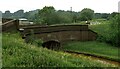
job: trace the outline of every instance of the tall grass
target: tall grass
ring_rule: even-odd
[[[3,36],[2,40],[3,42],[2,50],[3,58],[2,63],[3,67],[106,67],[113,66],[112,64],[108,64],[102,63],[98,61],[94,60],[91,60],[82,56],[81,57],[77,57],[67,53],[62,52],[58,52],[46,49],[46,48],[39,47],[29,44],[24,43],[24,39],[23,41],[18,33],[16,34],[9,34],[4,33]]]

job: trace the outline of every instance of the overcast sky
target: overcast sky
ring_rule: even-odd
[[[0,11],[5,12],[6,10],[10,10],[11,13],[12,11],[12,13],[16,11],[22,9],[26,11],[24,12],[32,10],[41,9],[45,6],[55,6],[53,7],[57,10],[70,10],[70,8],[71,6],[73,11],[77,11],[77,12],[82,10],[84,8],[90,8],[94,10],[95,12],[106,13],[118,12],[118,3],[120,0],[0,0]]]

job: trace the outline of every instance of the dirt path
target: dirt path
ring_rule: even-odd
[[[112,64],[114,68],[115,67],[120,67],[120,62],[111,60],[100,56],[97,56],[89,54],[81,53],[70,51],[65,51],[65,53],[71,54],[77,57],[79,57],[83,56],[89,59],[90,60],[95,60],[104,64]]]

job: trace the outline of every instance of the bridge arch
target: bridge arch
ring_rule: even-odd
[[[54,40],[51,40],[43,42],[42,46],[45,48],[45,47],[49,49],[53,49],[51,50],[55,49],[59,49],[61,45],[62,44],[58,41]]]

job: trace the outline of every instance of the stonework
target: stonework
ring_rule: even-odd
[[[27,42],[29,41],[30,31],[31,28],[34,32],[35,39],[36,38],[41,39],[44,41],[42,42],[53,41],[57,41],[61,43],[63,42],[72,41],[91,41],[96,39],[97,35],[98,34],[92,31],[93,30],[88,29],[88,25],[61,25],[57,26],[51,26],[41,27],[35,26],[37,27],[33,26],[35,27],[28,27],[24,28],[23,35],[23,36],[27,36],[23,38],[25,38]]]

